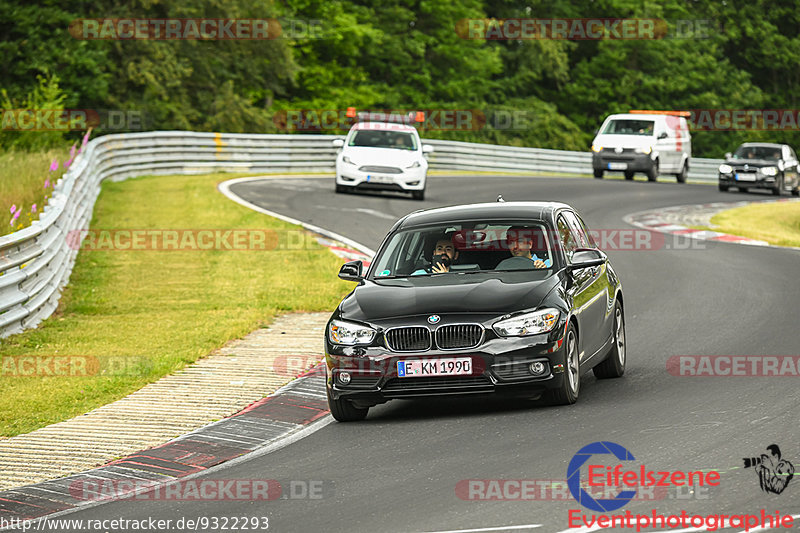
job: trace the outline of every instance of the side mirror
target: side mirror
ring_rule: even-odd
[[[361,281],[363,278],[362,271],[363,265],[361,260],[348,262],[341,266],[338,276],[341,279],[348,281]]]
[[[333,147],[340,148],[342,148],[344,145],[344,140],[342,139],[334,139],[332,142]]]
[[[730,152],[726,152],[725,155],[725,159],[731,159],[732,157],[732,153]]]
[[[573,255],[571,264],[566,268],[570,271],[579,270],[585,268],[593,267],[603,265],[607,260],[607,256],[602,251],[594,249],[577,249]]]
[[[423,144],[422,147],[422,152],[425,154],[433,153],[434,151],[434,146],[430,145]]]
[[[663,132],[656,138],[659,140],[663,139],[668,138],[668,134],[667,132]]]

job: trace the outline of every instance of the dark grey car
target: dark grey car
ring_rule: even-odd
[[[792,195],[798,196],[800,184],[798,177],[798,159],[793,149],[785,144],[763,143],[744,143],[738,147],[734,154],[726,153],[726,162],[719,166],[719,190],[724,192],[733,186],[744,192],[750,189],[767,189],[772,191],[773,195],[780,195],[785,191],[790,191]]]

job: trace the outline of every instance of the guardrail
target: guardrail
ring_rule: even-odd
[[[514,147],[440,140],[424,140],[425,144],[433,144],[435,151],[430,157],[431,168],[436,170],[497,171],[524,172],[550,172],[592,175],[592,157],[590,152],[567,151],[521,147]],[[708,182],[716,182],[718,166],[724,161],[713,159],[691,158],[688,178],[693,181]]]
[[[37,325],[56,309],[61,290],[67,284],[77,253],[77,244],[69,239],[70,233],[88,227],[101,182],[105,180],[117,181],[140,175],[196,174],[224,171],[235,172],[333,172],[336,150],[330,142],[337,136],[321,135],[277,135],[205,133],[177,131],[104,135],[92,140],[57,184],[39,219],[30,227],[0,238],[0,338]],[[436,151],[430,156],[431,170],[591,173],[591,157],[589,153],[513,147],[439,140],[426,140]],[[719,160],[693,159],[689,179],[714,181]]]

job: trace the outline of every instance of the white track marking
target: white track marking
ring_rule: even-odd
[[[492,527],[469,529],[452,530],[431,532],[425,532],[428,533],[477,533],[481,532],[504,531],[516,530],[531,529],[542,527],[542,524],[526,524],[528,525],[504,526]]]

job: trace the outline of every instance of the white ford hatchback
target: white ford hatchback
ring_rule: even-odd
[[[428,162],[425,156],[434,151],[431,145],[422,145],[417,129],[405,123],[384,121],[373,121],[376,114],[372,112],[366,121],[361,121],[354,124],[344,140],[338,139],[333,141],[333,146],[342,148],[336,159],[336,193],[363,190],[381,190],[411,193],[415,199],[423,200],[426,186]],[[379,118],[390,119],[398,115],[387,115]]]

